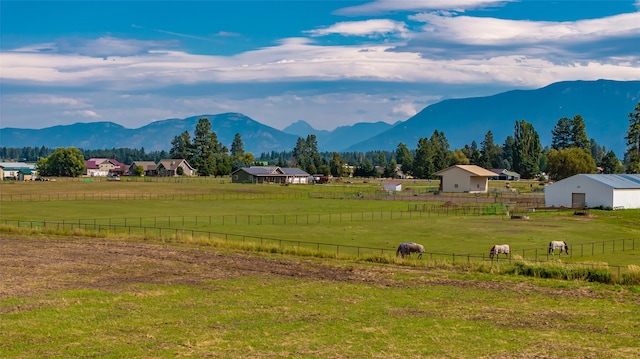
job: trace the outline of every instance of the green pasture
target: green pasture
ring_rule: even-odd
[[[481,282],[492,279],[449,272],[409,273],[393,276],[398,283],[392,287],[367,284],[283,278],[256,275],[190,285],[134,284],[115,291],[83,290],[48,291],[41,295],[0,299],[0,358],[62,357],[143,358],[207,357],[230,358],[470,358],[513,357],[631,358],[640,355],[640,340],[637,329],[640,318],[637,300],[632,293],[614,291],[595,285],[588,287],[577,283],[509,278],[499,286],[485,287]],[[593,292],[597,295],[581,296],[566,295],[567,290]],[[443,280],[441,285],[424,284],[429,279]]]
[[[512,220],[508,215],[471,215],[426,200],[428,196],[399,198],[344,196],[356,192],[379,194],[378,183],[363,183],[315,186],[238,185],[217,181],[138,181],[111,182],[65,181],[0,184],[0,220],[26,227],[48,223],[47,228],[62,228],[63,240],[83,242],[90,231],[75,231],[81,228],[100,228],[114,234],[100,242],[106,248],[113,242],[158,244],[168,252],[193,251],[248,257],[247,263],[229,268],[234,277],[200,281],[194,280],[210,269],[203,262],[181,261],[169,274],[158,269],[169,264],[161,255],[154,264],[132,256],[122,267],[104,263],[113,284],[97,281],[91,270],[103,270],[102,263],[84,263],[83,250],[71,251],[85,267],[76,269],[72,263],[48,263],[69,280],[64,289],[51,289],[48,283],[34,279],[29,294],[13,290],[17,283],[30,280],[32,268],[18,266],[5,268],[26,277],[0,280],[0,301],[0,358],[66,357],[139,358],[212,357],[223,358],[605,358],[609,359],[640,357],[638,285],[592,283],[572,278],[561,280],[545,278],[567,267],[520,262],[520,256],[544,255],[549,240],[566,240],[572,247],[572,256],[552,257],[559,261],[628,266],[627,275],[637,281],[640,258],[640,210],[592,211],[590,216],[575,216],[572,211],[528,211],[529,220]],[[290,256],[304,252],[250,249],[215,244],[226,236],[237,242],[262,238],[304,242],[301,247],[331,251],[331,245],[385,249],[385,254],[362,259],[351,256]],[[394,258],[393,251],[402,240],[423,243],[428,251],[447,253],[443,260]],[[513,264],[509,260],[473,262],[465,266],[464,254],[487,254],[492,244],[511,244]],[[311,274],[324,269],[323,276],[276,275],[266,270],[271,263],[308,269]],[[93,193],[138,195],[144,193],[178,197],[95,200]],[[15,234],[60,245],[60,236],[52,231]],[[332,272],[349,273],[350,280],[330,278]],[[254,270],[250,263],[266,258],[268,265]],[[214,231],[212,241],[193,238]],[[449,254],[458,254],[459,265],[450,264]],[[423,202],[427,211],[408,211]],[[426,191],[430,183],[414,183]],[[312,197],[311,193],[329,194],[324,198]],[[545,275],[521,275],[528,270]],[[158,237],[156,228],[169,228]],[[591,275],[609,275],[606,269]],[[326,248],[312,244],[327,243]]]
[[[0,186],[3,196],[28,193],[33,196],[79,193],[110,191],[116,188],[119,193],[154,193],[194,195],[177,199],[96,199],[29,201],[0,201],[1,220],[31,220],[83,225],[83,228],[110,225],[122,233],[201,236],[212,231],[214,238],[253,240],[260,238],[308,243],[309,248],[319,248],[316,243],[354,247],[383,248],[391,254],[400,242],[411,241],[422,243],[428,252],[447,254],[483,256],[495,244],[510,244],[513,255],[533,259],[556,259],[623,265],[640,264],[640,210],[609,211],[593,210],[590,216],[575,216],[572,211],[536,211],[527,213],[529,220],[513,220],[504,213],[495,215],[466,215],[452,207],[443,207],[441,202],[425,202],[430,197],[385,198],[332,197],[316,198],[310,193],[352,193],[377,191],[378,184],[364,183],[345,185],[290,185],[239,185],[220,181],[188,182],[79,182],[58,181],[6,184]],[[546,249],[550,240],[564,240],[572,246],[572,256],[548,256]],[[496,203],[468,203],[460,202],[460,206],[495,208]],[[157,231],[135,228],[179,228],[181,232]],[[216,198],[196,196],[203,193],[219,194]],[[416,204],[425,204],[426,211],[415,211]]]

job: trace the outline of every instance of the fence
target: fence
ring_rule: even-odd
[[[161,216],[115,217],[94,219],[48,220],[47,223],[58,223],[81,226],[97,226],[101,225],[112,226],[161,227],[184,229],[203,225],[214,226],[259,225],[310,225],[346,222],[394,220],[409,220],[427,218],[434,216],[485,214],[487,208],[479,207],[451,208],[436,206],[425,211],[405,210],[370,211],[335,213],[287,214],[265,214],[189,216]]]
[[[493,195],[471,196],[467,194],[433,195],[421,195],[404,192],[398,195],[385,192],[354,192],[348,191],[281,193],[246,193],[242,192],[222,193],[172,193],[168,194],[155,192],[102,192],[94,191],[90,192],[56,193],[36,194],[29,193],[15,194],[0,193],[0,202],[30,202],[53,201],[80,201],[133,200],[237,200],[260,199],[266,200],[311,198],[320,199],[349,199],[390,200],[434,202],[443,202],[451,204],[465,204],[474,203],[478,205],[488,205],[494,203],[514,204],[520,207],[531,208],[544,207],[544,198],[537,195],[515,195],[511,194],[494,197]]]
[[[394,255],[396,249],[336,244],[282,239],[180,228],[169,228],[157,227],[91,223],[78,221],[55,221],[13,220],[1,219],[0,223],[20,228],[38,229],[79,230],[116,235],[118,234],[137,235],[147,238],[177,238],[188,236],[195,239],[222,240],[229,242],[267,246],[276,246],[281,249],[305,249],[337,256],[349,255],[358,257],[376,255]],[[636,238],[626,238],[570,245],[568,257],[572,258],[577,257],[577,252],[582,257],[603,253],[632,250],[636,250]],[[450,260],[453,264],[463,262],[479,261],[483,262],[489,260],[488,253],[470,253],[464,254],[433,252],[425,252],[422,257],[434,260]],[[537,262],[548,262],[557,257],[544,249],[536,248],[522,249],[522,259]],[[624,266],[590,263],[561,263],[565,265],[600,267],[617,270],[618,275],[624,270],[628,270],[628,266]],[[521,252],[513,251],[509,257],[501,259],[497,257],[496,261],[512,261],[512,256]]]
[[[308,196],[302,193],[219,193],[215,194],[207,193],[182,193],[165,194],[161,193],[141,193],[137,192],[125,193],[93,192],[85,193],[62,193],[40,194],[0,194],[0,202],[37,202],[60,201],[96,201],[119,200],[223,200],[248,200],[261,199],[265,200],[286,199],[298,199],[307,198]]]

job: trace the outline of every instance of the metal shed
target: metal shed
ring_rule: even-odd
[[[559,181],[550,185],[545,188],[545,205],[548,207],[587,208],[601,207],[619,209],[627,209],[640,208],[640,174],[579,174]]]

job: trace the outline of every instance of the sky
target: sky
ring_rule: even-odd
[[[1,0],[0,5],[0,127],[39,128],[83,122],[109,121],[134,129],[159,120],[238,111],[259,122],[280,130],[301,119],[320,131],[361,122],[403,122],[430,105],[449,98],[487,96],[514,89],[533,89],[566,80],[640,80],[640,0],[573,1],[507,0],[396,0],[346,1],[337,0],[233,1],[21,1]]]

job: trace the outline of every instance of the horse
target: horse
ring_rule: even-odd
[[[510,247],[507,243],[502,245],[496,245],[492,246],[490,250],[489,257],[492,260],[495,254],[497,260],[499,258],[499,254],[504,254],[508,257],[510,254]]]
[[[412,252],[413,253],[418,253],[418,259],[422,259],[422,255],[425,251],[423,245],[413,242],[404,242],[399,245],[399,246],[396,252],[396,256],[401,255],[404,259],[405,255],[410,256]]]
[[[568,255],[569,253],[569,248],[565,241],[551,241],[549,244],[548,250],[548,254],[552,254],[553,255],[556,249],[560,249],[560,255],[564,250]]]

